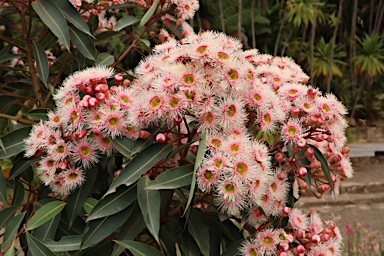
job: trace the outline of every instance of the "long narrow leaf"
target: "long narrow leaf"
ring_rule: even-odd
[[[141,20],[138,26],[141,27],[145,25],[149,20],[155,12],[158,5],[158,0],[155,0],[152,5],[144,15]]]
[[[28,127],[24,127],[17,130],[15,130],[1,138],[4,148],[0,148],[0,159],[8,158],[17,154],[24,150],[24,139],[27,138],[30,132],[31,128],[29,125]]]
[[[159,242],[160,218],[160,207],[161,201],[160,194],[158,190],[149,190],[145,188],[150,184],[149,178],[146,176],[140,179],[138,183],[138,188],[137,186],[138,193],[137,197],[140,208],[143,214],[144,220],[149,231],[153,235],[157,242]]]
[[[56,254],[54,253],[49,249],[40,241],[36,238],[31,235],[27,232],[27,239],[28,247],[31,253],[31,255],[36,256],[56,256]]]
[[[91,191],[94,184],[96,180],[97,175],[97,171],[92,169],[86,173],[86,179],[85,184],[84,184],[78,188],[77,188],[75,192],[68,196],[67,203],[66,212],[68,216],[69,226],[71,227],[76,218],[80,212],[82,207],[84,204],[88,196]]]
[[[124,28],[132,25],[140,21],[140,20],[133,16],[127,16],[122,18],[117,21],[115,26],[114,29],[115,31],[119,31]]]
[[[115,59],[114,60],[114,56],[108,53],[103,52],[105,53],[100,53],[97,57],[96,61],[95,62],[95,66],[109,66],[113,64]]]
[[[196,173],[202,161],[206,151],[206,137],[203,133],[201,136],[195,162],[194,171],[192,177],[191,185],[188,199],[186,207],[184,213],[184,215],[189,208],[190,203],[191,204],[195,188],[196,182]]]
[[[8,200],[7,199],[6,187],[6,183],[3,173],[1,165],[0,167],[0,202],[1,202],[6,205]],[[0,227],[1,229],[1,225]]]
[[[188,220],[188,230],[195,240],[202,254],[208,256],[210,251],[210,239],[209,235],[208,228],[205,221],[204,215],[202,211],[192,207],[190,216]]]
[[[37,0],[31,3],[33,8],[39,16],[42,21],[49,27],[53,34],[55,34],[63,45],[70,51],[70,38],[67,24],[65,19],[62,13],[58,7],[54,4],[48,0]]]
[[[96,219],[115,214],[121,211],[130,205],[136,198],[137,191],[135,186],[129,188],[123,187],[118,188],[116,193],[110,194],[99,201],[88,216],[87,222]]]
[[[131,253],[135,256],[165,256],[162,253],[153,247],[143,243],[129,240],[125,240],[121,241],[115,240],[116,243],[126,248],[131,251]]]
[[[328,181],[328,182],[332,189],[334,188],[333,182],[331,178],[331,175],[327,160],[325,158],[321,152],[318,148],[312,145],[308,144],[308,146],[312,148],[315,152],[314,154],[317,160],[320,161],[321,165],[321,167]]]
[[[34,229],[40,226],[54,217],[61,212],[64,207],[65,207],[65,203],[61,201],[54,201],[44,205],[38,210],[35,213],[29,221],[26,228],[27,231]]]
[[[2,63],[13,59],[18,58],[22,55],[19,54],[8,54],[4,55],[0,55],[0,63]]]
[[[0,212],[0,229],[4,226],[8,224],[8,222],[12,219],[16,212],[18,208],[19,207],[10,207],[6,208],[1,211]]]
[[[137,202],[136,202],[133,207],[132,211],[129,216],[129,217],[126,222],[125,222],[121,228],[117,237],[118,240],[133,240],[146,226],[139,206]],[[124,250],[125,249],[121,246],[117,244],[116,243],[113,249],[112,256],[117,256],[121,254]]]
[[[22,212],[22,213],[16,215],[7,223],[6,228],[1,246],[2,250],[5,250],[11,243],[15,237],[15,236],[24,217],[26,212]]]
[[[173,145],[164,143],[165,144],[154,144],[147,148],[141,152],[130,162],[128,164],[119,175],[112,183],[110,187],[105,196],[109,194],[114,192],[118,186],[123,185],[129,186],[138,180],[142,174],[149,170],[161,160],[161,159],[166,157],[170,152]]]
[[[181,166],[181,167],[177,167],[169,170],[159,175],[147,188],[152,190],[155,189],[170,189],[179,188],[185,186],[190,185],[192,180],[194,166]]]
[[[101,219],[93,220],[89,222],[86,227],[86,231],[82,239],[81,248],[82,250],[96,244],[104,238],[108,236],[112,233],[125,222],[128,218],[132,210],[133,206],[131,206],[116,214],[105,217]]]
[[[48,109],[44,108],[37,108],[35,109],[34,109],[25,113],[24,112],[24,116],[26,116],[32,118],[36,120],[48,120],[48,116],[47,115]]]
[[[82,236],[80,235],[76,235],[72,236],[66,236],[62,237],[59,241],[48,240],[43,242],[45,246],[53,252],[60,252],[75,251],[80,249],[81,242]]]
[[[96,49],[94,45],[94,40],[88,35],[81,31],[71,24],[69,26],[69,31],[70,37],[73,42],[82,55],[88,59],[93,60],[95,60],[96,53]]]
[[[22,158],[16,162],[14,164],[10,172],[10,178],[14,178],[20,175],[21,174],[30,167],[35,162],[40,160],[40,157],[35,157],[37,158],[29,158],[31,159],[26,158]]]
[[[44,50],[42,46],[32,41],[33,48],[36,65],[39,77],[44,84],[46,85],[49,73],[48,59]]]
[[[73,5],[68,1],[58,0],[53,0],[53,2],[61,11],[66,19],[78,29],[84,33],[92,37],[93,37],[92,33],[91,33],[87,24],[84,20],[83,18]]]

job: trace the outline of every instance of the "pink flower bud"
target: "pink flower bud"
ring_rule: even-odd
[[[57,168],[60,170],[65,170],[67,167],[67,162],[65,161],[62,161],[58,162]]]
[[[127,79],[126,78],[123,82],[123,86],[125,87],[129,87],[131,85],[131,81]]]
[[[84,100],[82,100],[79,102],[79,106],[83,108],[88,108],[89,106],[88,101]]]
[[[89,95],[93,95],[94,91],[93,90],[90,86],[88,86],[84,88],[84,92]]]
[[[324,232],[321,236],[321,240],[325,242],[329,240],[330,239],[330,235],[325,233]]]
[[[105,100],[106,97],[104,93],[101,92],[96,94],[96,98],[98,101],[102,101]]]
[[[291,116],[295,118],[296,116],[297,118],[300,112],[300,109],[298,107],[294,106],[293,108],[292,106],[290,113],[291,111]]]
[[[100,88],[100,84],[98,84],[94,87],[94,91],[97,93],[99,93],[101,91]]]
[[[296,248],[297,252],[300,253],[304,253],[305,251],[305,247],[302,245],[298,245]]]
[[[307,169],[304,167],[300,167],[297,172],[299,176],[303,177],[307,175]]]
[[[299,178],[295,179],[297,180],[298,184],[301,189],[307,189],[308,188],[308,184],[303,180]]]
[[[316,95],[318,92],[318,90],[311,88],[310,87],[307,91],[307,94],[309,98],[314,99]]]
[[[151,133],[145,130],[141,130],[139,133],[139,137],[143,139],[149,138],[151,135]]]
[[[291,211],[291,208],[289,207],[284,207],[282,211],[283,216],[288,216]]]
[[[279,251],[277,255],[280,256],[287,256],[288,254],[284,251]],[[287,246],[288,246],[288,245],[287,244]]]
[[[330,222],[327,224],[327,228],[328,227],[333,230],[334,229],[336,228],[336,224],[332,221],[328,221]]]
[[[114,76],[114,80],[116,85],[120,85],[124,78],[123,78],[122,74],[119,73]]]
[[[176,24],[176,26],[180,26],[183,22],[184,20],[182,18],[178,18]]]
[[[280,153],[276,153],[275,158],[278,162],[280,162],[284,161],[284,155],[283,154],[279,152]]]
[[[305,152],[305,156],[308,157],[312,157],[313,156],[315,151],[313,150],[315,149],[311,148],[308,147]]]
[[[156,142],[159,143],[163,143],[167,140],[167,136],[163,133],[160,133],[156,135]]]
[[[106,93],[105,92],[109,91],[109,88],[107,84],[99,84],[100,92]]]
[[[278,174],[277,177],[279,180],[285,180],[286,176],[286,173],[284,172],[282,172]]]
[[[94,135],[100,135],[101,134],[101,130],[97,128],[93,128],[92,131]]]
[[[96,107],[98,103],[98,100],[95,98],[93,97],[89,99],[88,102],[89,106],[92,107]]]
[[[321,240],[320,236],[316,234],[314,235],[312,235],[310,239],[312,243],[318,244]]]
[[[117,91],[118,87],[116,86],[111,86],[109,89],[112,93]]]

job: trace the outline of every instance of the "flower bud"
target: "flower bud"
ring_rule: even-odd
[[[123,82],[123,86],[125,87],[129,87],[131,85],[131,81],[127,79],[126,78]]]
[[[120,85],[124,78],[123,78],[122,74],[119,73],[114,76],[114,80],[116,85]]]
[[[150,137],[151,135],[151,133],[145,130],[141,130],[139,133],[139,137],[143,139],[146,139]]]
[[[92,107],[96,107],[98,103],[98,100],[95,98],[93,97],[89,99],[88,102],[89,106]]]
[[[297,146],[301,148],[305,147],[306,145],[306,140],[304,138],[300,138],[297,143]]]
[[[280,153],[276,153],[275,155],[275,159],[279,162],[283,162],[284,160],[284,155],[283,154],[279,152]]]
[[[321,240],[320,236],[316,234],[312,235],[310,239],[312,243],[318,244]]]
[[[277,177],[278,179],[283,181],[284,180],[286,179],[286,173],[284,172],[282,172],[278,174]]]
[[[94,91],[93,90],[90,86],[87,86],[84,88],[84,92],[89,95],[93,95]]]
[[[292,117],[294,118],[298,117],[298,116],[300,113],[300,109],[298,107],[294,106],[295,107],[292,107],[290,112]]]
[[[62,161],[58,162],[57,168],[60,170],[65,170],[67,167],[67,162],[65,161]]]
[[[325,233],[324,232],[321,236],[321,240],[324,242],[328,241],[330,239],[330,235]]]
[[[282,215],[284,216],[288,216],[291,211],[291,208],[286,206],[285,206],[282,211]]]
[[[304,167],[300,167],[297,172],[299,176],[303,177],[307,175],[307,169]]]
[[[302,245],[298,245],[296,248],[297,252],[300,253],[304,253],[305,251],[305,247]]]
[[[104,93],[100,92],[96,94],[96,98],[98,101],[102,101],[105,100],[106,97]]]
[[[166,135],[164,133],[160,133],[156,135],[156,142],[159,143],[164,143],[167,139]]]

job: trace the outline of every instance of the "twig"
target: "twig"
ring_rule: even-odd
[[[0,113],[0,117],[1,117],[17,121],[17,122],[27,124],[35,124],[36,122],[26,119],[25,119],[18,117],[6,114]]]

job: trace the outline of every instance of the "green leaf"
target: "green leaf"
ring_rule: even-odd
[[[110,194],[100,200],[93,209],[89,215],[86,221],[89,221],[107,216],[115,214],[121,211],[130,205],[136,198],[137,191],[136,190],[136,186],[132,186],[130,187],[119,187],[116,193]]]
[[[75,251],[80,250],[81,240],[82,236],[80,235],[75,235],[71,236],[66,236],[62,237],[59,241],[47,240],[43,242],[45,246],[53,252],[60,252]]]
[[[118,240],[133,240],[146,226],[139,206],[137,202],[136,202],[133,207],[132,211],[129,216],[129,217],[126,222],[125,222],[121,228],[117,237]],[[113,249],[112,256],[117,256],[121,254],[123,252],[124,248],[121,246],[117,244],[116,243]]]
[[[172,149],[173,146],[170,144],[165,143],[161,144],[154,144],[147,148],[141,152],[134,158],[127,165],[112,183],[109,189],[106,194],[107,195],[115,191],[118,186],[123,185],[129,186],[135,182],[139,179],[141,175],[149,170],[154,166],[162,159],[166,157]]]
[[[12,218],[15,214],[18,208],[19,207],[8,207],[10,208],[6,208],[1,211],[0,212],[0,229],[4,226],[8,224],[8,223]]]
[[[105,217],[101,219],[93,220],[87,223],[86,229],[82,239],[81,248],[82,250],[89,247],[94,245],[103,239],[111,234],[127,220],[131,211],[133,206],[131,206],[116,214]]]
[[[10,179],[17,177],[30,167],[31,167],[32,164],[41,159],[40,157],[35,157],[37,158],[22,158],[17,161],[14,163],[10,172]]]
[[[98,202],[98,200],[93,198],[87,198],[85,203],[84,203],[83,207],[86,213],[89,214]]]
[[[6,226],[6,229],[4,233],[2,244],[1,246],[2,250],[5,250],[12,242],[15,237],[15,236],[24,217],[26,212],[22,212],[22,213],[16,215],[10,220]]]
[[[209,255],[210,249],[210,239],[207,225],[206,224],[204,214],[202,211],[192,207],[190,216],[188,220],[188,230],[195,240],[200,250],[203,255]]]
[[[115,31],[119,31],[124,28],[128,26],[132,25],[138,22],[140,20],[133,16],[127,16],[122,18],[117,21],[115,26],[114,29]]]
[[[49,72],[49,70],[48,59],[44,50],[42,46],[32,41],[34,56],[35,58],[37,71],[40,79],[44,84],[45,86],[48,78]]]
[[[121,137],[119,137],[112,140],[112,143],[115,149],[124,156],[130,159],[134,153],[135,153],[133,149],[134,149],[135,142],[125,136]]]
[[[7,54],[5,55],[0,55],[0,63],[1,63],[17,58],[21,56],[20,54]]]
[[[160,207],[161,201],[160,194],[158,190],[149,190],[145,188],[150,184],[149,176],[145,176],[140,179],[138,183],[137,192],[138,203],[143,214],[144,220],[149,231],[153,235],[157,242],[159,242],[160,218]]]
[[[204,157],[206,150],[207,145],[206,144],[206,138],[205,134],[202,134],[200,139],[194,167],[194,171],[193,172],[191,185],[188,199],[186,207],[184,213],[185,214],[188,209],[193,197],[196,183],[196,173]]]
[[[144,15],[141,20],[138,26],[139,27],[141,27],[145,25],[149,20],[155,12],[158,5],[158,0],[155,0],[152,5]]]
[[[7,201],[8,201],[7,199],[6,186],[7,188],[6,183],[2,170],[2,168],[0,165],[0,202],[1,202],[6,205],[7,205]],[[0,227],[1,229],[1,225]]]
[[[315,153],[314,154],[317,160],[320,161],[321,165],[321,167],[326,177],[331,188],[333,189],[334,187],[333,180],[332,182],[330,171],[327,160],[325,158],[321,152],[318,148],[310,144],[306,144],[311,148],[314,149]]]
[[[97,177],[97,170],[92,169],[88,171],[87,171],[85,175],[86,180],[84,184],[76,189],[73,193],[68,196],[66,210],[67,216],[68,214],[69,227],[71,227],[76,218],[80,212],[89,194],[90,193],[95,182]]]
[[[178,153],[183,150],[189,148],[190,145],[196,142],[197,141],[193,140],[192,141],[182,145],[172,151],[168,156],[166,160],[169,160],[170,159]]]
[[[160,240],[162,246],[165,250],[166,251],[166,255],[171,256],[176,256],[176,246],[175,248],[176,242],[171,233],[169,233],[166,229],[161,227],[159,232]],[[219,255],[218,253],[217,255]]]
[[[44,241],[50,239],[54,239],[60,220],[61,216],[61,213],[59,213],[51,219],[42,225],[33,230],[33,236],[41,241]]]
[[[151,46],[150,41],[146,39],[138,38],[140,42],[144,44],[147,48],[151,48]]]
[[[64,208],[66,203],[65,203],[61,201],[55,201],[47,203],[38,210],[35,213],[29,221],[26,228],[27,231],[34,229],[40,226],[54,217],[61,212],[63,208]]]
[[[32,2],[32,6],[45,25],[49,27],[53,34],[55,34],[63,45],[70,51],[70,38],[67,24],[65,19],[62,13],[58,7],[54,4],[48,0],[37,0]]]
[[[42,108],[39,108],[28,111],[22,115],[32,118],[36,120],[48,120],[48,116],[47,115],[48,109]]]
[[[8,158],[17,154],[24,150],[24,139],[28,137],[31,129],[32,128],[31,126],[27,126],[13,131],[10,133],[6,135],[1,138],[4,148],[3,147],[0,151],[0,159],[3,159]]]
[[[31,255],[36,256],[56,256],[56,254],[54,253],[49,249],[40,241],[27,232],[26,234],[27,238],[28,247],[31,253]]]
[[[181,247],[183,251],[183,255],[188,256],[192,256],[201,255],[201,253],[193,237],[186,231],[184,231],[181,235],[182,242]],[[235,255],[237,254],[232,254]]]
[[[69,1],[57,0],[53,0],[53,3],[59,8],[66,19],[78,29],[84,33],[92,37],[93,37],[92,33],[91,33],[87,24],[81,15],[76,9]]]
[[[156,256],[163,256],[165,255],[153,247],[143,243],[129,240],[125,240],[121,241],[115,240],[116,243],[122,246],[131,251],[131,253],[135,256],[149,256],[147,255]]]
[[[228,248],[222,255],[223,256],[230,256],[237,255],[240,247],[242,246],[242,243],[247,239],[241,239],[237,241],[230,246]]]
[[[5,256],[13,256],[17,255],[15,253],[14,241],[11,246],[9,248],[4,255]]]
[[[15,182],[13,192],[14,190],[12,201],[12,205],[15,206],[19,206],[23,203],[24,199],[25,189],[23,185],[18,178],[17,180],[16,178]]]
[[[98,55],[96,60],[95,62],[95,66],[109,66],[113,64],[115,60],[113,55],[110,54],[105,52]]]
[[[69,26],[69,31],[70,37],[76,47],[82,55],[88,59],[93,60],[95,60],[96,53],[96,49],[94,45],[94,40],[88,35],[81,31],[71,24]]]
[[[169,170],[159,175],[159,176],[146,188],[151,190],[156,189],[172,189],[181,187],[186,186],[191,184],[194,168],[193,166],[180,166],[182,167],[177,167]]]
[[[113,10],[117,9],[124,8],[136,7],[138,5],[134,4],[115,4],[110,6],[106,6],[102,9],[104,10],[108,10],[113,9]]]

